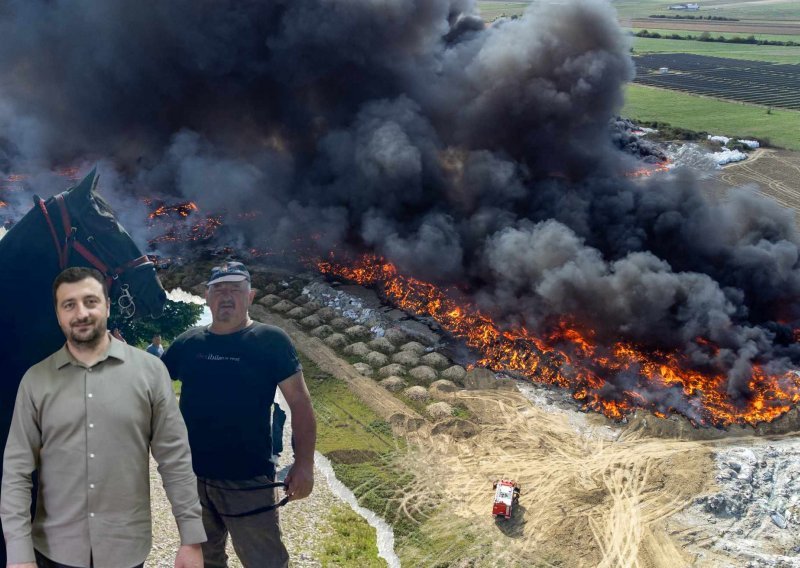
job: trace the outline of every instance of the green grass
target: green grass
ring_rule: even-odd
[[[736,44],[713,42],[704,42],[693,40],[676,40],[643,38],[633,37],[633,48],[634,54],[654,53],[690,53],[700,55],[780,63],[795,64],[800,62],[800,47],[796,46],[789,47],[783,46],[763,46],[744,44]]]
[[[782,34],[770,34],[731,32],[715,32],[713,27],[709,26],[708,30],[712,38],[716,38],[722,36],[728,39],[736,37],[744,39],[752,35],[757,40],[782,41],[784,42],[789,41],[800,42],[800,35]],[[652,33],[657,33],[662,35],[677,34],[680,36],[686,36],[691,35],[696,37],[703,33],[703,31],[672,29],[664,29],[652,27],[638,27],[636,28],[622,28],[626,31],[629,31],[635,34],[645,29]],[[735,47],[748,44],[726,44],[730,46]],[[752,46],[755,47],[786,47],[784,46]],[[672,41],[697,41],[695,40],[669,40]],[[705,44],[718,42],[698,42]],[[800,49],[800,46],[790,46],[796,48]],[[653,39],[651,38],[636,38],[639,39]]]
[[[305,374],[318,422],[317,449],[329,458],[338,479],[353,491],[360,505],[374,511],[393,527],[395,538],[395,550],[404,566],[451,566],[469,558],[480,558],[489,546],[484,542],[480,543],[468,521],[455,520],[443,496],[438,495],[424,479],[425,495],[419,492],[420,481],[406,465],[408,450],[404,439],[393,437],[390,426],[367,407],[340,381],[323,372],[312,362],[300,354]],[[349,517],[354,523],[359,520],[342,511],[334,513],[331,524],[337,534],[326,541],[323,552],[323,566],[371,566],[370,562],[381,562],[372,556],[372,547],[367,555],[371,560],[365,561],[359,556],[366,540],[374,542],[374,536],[368,536],[366,527],[350,527]],[[474,566],[493,566],[492,562],[482,562]]]
[[[344,382],[337,380],[320,370],[311,360],[300,354],[305,379],[312,397],[318,427],[317,450],[326,455],[339,451],[362,452],[366,455],[379,454],[393,451],[404,448],[404,440],[392,437],[391,427],[358,399],[348,388]]]
[[[770,4],[755,4],[740,0],[707,0],[700,2],[702,9],[696,12],[679,12],[667,10],[669,5],[677,2],[672,2],[665,0],[613,0],[611,4],[617,12],[621,21],[633,18],[645,18],[651,15],[673,15],[720,16],[733,18],[778,21],[800,20],[800,3],[795,0],[784,0],[780,3]],[[531,1],[503,1],[479,0],[477,4],[485,20],[490,21],[502,14],[509,16],[521,14]],[[715,10],[715,6],[722,5],[730,6]]]
[[[653,14],[676,15],[709,15],[729,17],[744,19],[775,20],[800,20],[800,4],[795,0],[783,0],[783,2],[772,4],[755,4],[739,0],[705,0],[700,2],[701,10],[694,12],[679,12],[667,10],[670,4],[683,2],[687,0],[680,0],[675,2],[660,0],[615,0],[611,3],[617,11],[621,19],[628,18],[643,18]],[[715,9],[715,7],[723,4],[730,7]],[[730,4],[739,4],[734,6]]]
[[[336,506],[329,514],[328,520],[334,532],[323,541],[319,560],[323,567],[360,568],[377,568],[387,566],[386,562],[378,556],[375,529],[364,522],[362,518],[346,505]]]
[[[477,5],[484,21],[492,21],[499,17],[504,16],[508,17],[521,15],[527,7],[530,2],[513,2],[491,1],[478,1]]]
[[[639,120],[665,122],[675,126],[697,131],[707,131],[714,134],[754,137],[763,140],[768,139],[771,145],[794,150],[800,150],[800,112],[774,109],[768,114],[764,107],[722,101],[673,91],[631,84],[626,89],[626,102],[621,114],[626,117]]]

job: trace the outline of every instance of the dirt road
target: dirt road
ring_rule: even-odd
[[[662,522],[692,502],[693,497],[706,489],[713,465],[709,449],[700,443],[628,435],[619,427],[610,427],[601,417],[584,415],[585,423],[580,428],[565,415],[547,412],[533,405],[519,393],[498,391],[459,391],[455,398],[468,407],[482,427],[478,435],[456,443],[447,435],[430,435],[422,429],[412,437],[420,451],[412,461],[437,482],[436,490],[443,492],[459,516],[470,520],[478,533],[495,533],[492,556],[505,565],[559,564],[573,566],[636,566],[671,567],[691,564],[691,560],[668,535]],[[494,521],[489,514],[491,506],[491,481],[500,477],[518,480],[522,487],[519,510],[510,521]]]

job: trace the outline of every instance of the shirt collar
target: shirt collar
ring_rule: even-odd
[[[109,334],[111,340],[108,348],[106,352],[98,361],[98,363],[104,361],[110,357],[114,358],[120,361],[124,362],[126,358],[125,353],[126,344],[118,340]],[[60,369],[69,364],[80,366],[86,366],[76,360],[70,352],[66,343],[54,354],[55,360],[56,368]]]

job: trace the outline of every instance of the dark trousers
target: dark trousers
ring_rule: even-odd
[[[80,568],[59,563],[51,560],[46,557],[37,550],[35,550],[36,563],[38,568]],[[143,568],[144,564],[142,563],[131,568]],[[89,568],[94,568],[93,561]]]
[[[202,546],[205,568],[227,568],[226,540],[229,533],[235,551],[244,568],[288,568],[289,555],[281,539],[278,509],[240,517],[228,516],[246,512],[276,503],[277,490],[273,488],[250,490],[255,487],[273,482],[273,476],[259,476],[248,480],[217,480],[198,478],[198,491],[202,507],[202,518],[208,540]]]

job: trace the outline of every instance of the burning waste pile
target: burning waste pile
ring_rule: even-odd
[[[304,0],[244,3],[232,9],[225,3],[84,1],[77,3],[14,3],[1,13],[0,170],[4,178],[24,172],[23,189],[0,196],[15,211],[35,192],[48,196],[54,188],[52,171],[99,161],[103,190],[122,214],[124,225],[157,255],[186,254],[193,235],[154,239],[151,214],[163,203],[196,204],[165,216],[175,222],[203,220],[196,232],[205,245],[289,256],[346,279],[369,267],[369,281],[406,310],[411,303],[479,351],[485,364],[569,389],[583,405],[618,419],[636,408],[687,416],[695,425],[755,424],[782,416],[800,402],[800,381],[794,370],[800,362],[800,239],[792,213],[750,193],[734,191],[724,203],[704,196],[692,175],[681,170],[634,180],[626,175],[642,166],[608,125],[622,106],[624,85],[634,77],[628,41],[607,1],[534,2],[522,18],[483,24],[473,0]]]

